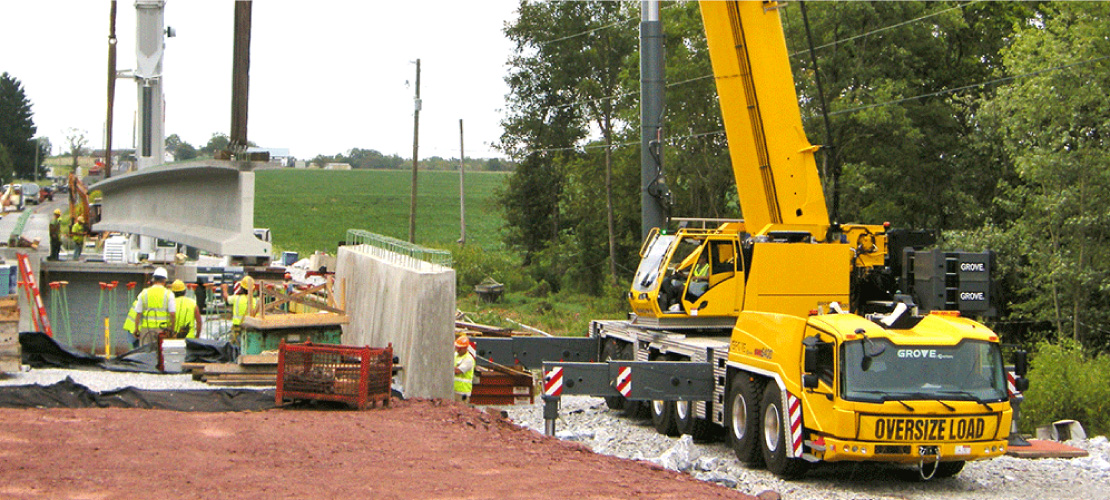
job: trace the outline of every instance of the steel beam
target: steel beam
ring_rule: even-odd
[[[254,236],[254,169],[269,164],[237,161],[204,160],[196,162],[153,167],[106,179],[90,187],[90,191],[99,190],[103,195],[101,220],[92,228],[97,231],[116,231],[153,237],[182,244],[215,254],[238,257],[272,258],[272,245]]]

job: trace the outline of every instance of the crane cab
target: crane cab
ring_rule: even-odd
[[[682,228],[672,233],[653,229],[641,249],[641,261],[630,289],[628,297],[636,322],[644,325],[671,328],[731,328],[743,303],[745,265],[740,241],[747,236],[742,221],[725,222],[715,228]]]

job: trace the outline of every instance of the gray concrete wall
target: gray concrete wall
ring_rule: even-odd
[[[342,342],[347,345],[381,347],[391,344],[404,370],[398,375],[405,397],[438,398],[451,398],[453,394],[453,348],[455,312],[455,270],[430,264],[366,245],[339,247],[336,276],[346,289],[346,309],[351,322],[343,328]]]

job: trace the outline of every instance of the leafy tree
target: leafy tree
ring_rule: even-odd
[[[193,159],[198,156],[198,152],[196,148],[183,140],[176,134],[172,134],[165,139],[165,147],[166,151],[173,155],[176,161],[181,161]]]
[[[182,142],[174,151],[175,159],[178,161],[183,161],[197,158],[198,154],[198,150],[190,144],[186,142]]]
[[[1008,29],[1034,11],[1037,4],[990,2],[963,4],[932,2],[818,2],[806,4],[819,68],[829,106],[833,132],[832,141],[843,166],[841,222],[891,222],[896,225],[923,228],[968,228],[980,224],[986,217],[1001,165],[992,162],[963,138],[973,131],[973,118],[978,108],[975,98],[991,90],[986,87],[972,87],[953,95],[950,90],[989,80],[998,64],[1000,50],[1007,42]],[[810,138],[815,143],[826,143],[806,34],[799,11],[784,12],[788,39],[800,93]],[[831,172],[825,172],[824,181],[831,181]]]
[[[77,173],[78,163],[78,158],[86,152],[85,147],[88,142],[86,135],[86,131],[74,128],[69,128],[66,132],[66,140],[72,160],[72,164],[73,172]]]
[[[521,1],[517,22],[505,29],[506,34],[516,45],[509,62],[509,115],[503,123],[505,129],[500,148],[520,163],[503,196],[509,230],[509,243],[524,249],[526,261],[557,238],[560,228],[560,201],[565,173],[561,164],[578,156],[573,147],[594,128],[599,131],[604,146],[600,169],[586,180],[593,182],[604,178],[610,273],[616,278],[616,244],[614,199],[612,187],[612,145],[619,123],[612,96],[621,92],[622,73],[636,44],[635,31],[623,29],[608,29],[631,19],[633,4],[613,2],[556,2],[534,3]]]
[[[220,133],[214,133],[205,146],[198,151],[206,156],[213,156],[216,151],[227,150],[230,143],[230,139],[226,134]]]
[[[1016,218],[1000,223],[1005,243],[1020,255],[1011,265],[1020,278],[1014,310],[1023,317],[1051,322],[1058,337],[1069,337],[1091,349],[1108,350],[1110,344],[1110,228],[1110,129],[1110,63],[1104,57],[1110,50],[1110,5],[1103,3],[1054,3],[1046,8],[1044,15],[1016,30],[1013,46],[1002,52],[1007,75],[1025,75],[1002,88],[983,105],[983,128],[998,130],[1005,153],[1013,159],[1017,178],[1003,184],[997,205]]]
[[[0,145],[4,146],[15,173],[17,177],[33,177],[33,172],[36,146],[33,139],[37,129],[33,121],[32,104],[26,96],[21,82],[5,71],[0,77]]]
[[[0,182],[9,183],[14,177],[14,164],[3,143],[0,143]]]

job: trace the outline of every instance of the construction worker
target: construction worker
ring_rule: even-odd
[[[475,366],[475,360],[473,355],[469,352],[470,344],[468,337],[465,335],[461,335],[455,340],[454,371],[454,392],[456,401],[465,402],[469,401],[473,386],[473,381]]]
[[[176,304],[172,294],[165,286],[168,276],[166,269],[158,266],[153,273],[151,286],[143,290],[138,296],[134,307],[138,332],[139,346],[156,341],[159,334],[175,325]]]
[[[70,229],[71,237],[75,245],[72,261],[79,261],[80,256],[84,247],[85,239],[87,232],[87,228],[85,225],[85,218],[83,215],[77,217]]]
[[[244,318],[253,312],[253,307],[251,294],[254,284],[254,280],[250,276],[246,276],[236,284],[234,295],[228,299],[228,304],[232,310],[232,319],[231,342],[236,343],[242,331],[242,323]]]
[[[185,296],[186,286],[182,280],[175,280],[172,284],[170,289],[173,293],[175,297],[176,312],[175,316],[174,331],[175,337],[180,338],[197,338],[197,332],[201,330],[203,320],[197,304],[195,300]]]
[[[61,215],[62,213],[60,209],[55,209],[53,212],[53,217],[49,224],[50,253],[47,260],[54,261],[58,260],[62,242],[61,241]]]
[[[135,310],[138,300],[136,299],[133,303],[123,324],[124,331],[133,337],[132,345],[133,349],[139,347],[138,336],[136,330],[136,318],[137,314]]]

